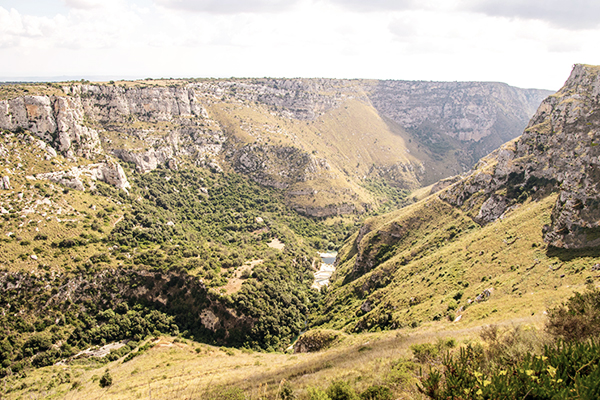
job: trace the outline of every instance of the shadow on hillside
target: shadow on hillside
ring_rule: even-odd
[[[549,258],[556,257],[563,261],[569,261],[577,258],[590,257],[600,257],[600,248],[569,249],[565,249],[552,246],[548,246],[546,254]]]

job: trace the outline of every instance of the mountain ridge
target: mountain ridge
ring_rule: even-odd
[[[241,79],[237,80],[165,81],[144,81],[107,84],[48,85],[31,89],[5,88],[0,107],[0,127],[4,129],[29,129],[64,156],[92,159],[106,155],[125,162],[132,162],[139,171],[147,172],[162,164],[173,168],[186,163],[230,167],[263,184],[290,190],[288,202],[308,214],[325,216],[365,210],[373,204],[374,198],[360,186],[364,177],[387,180],[399,188],[411,189],[466,169],[478,158],[481,138],[498,136],[494,121],[499,118],[512,121],[494,142],[503,141],[504,135],[515,135],[515,126],[526,122],[523,115],[511,112],[504,114],[506,94],[493,96],[508,85],[489,83],[426,83],[422,82],[308,79]],[[437,113],[449,104],[453,104],[454,125],[450,127],[439,125],[432,134],[423,136],[421,114]],[[438,108],[422,110],[418,104],[432,103],[434,97],[447,97],[453,87],[458,93],[455,99],[437,100]],[[522,89],[509,88],[515,95],[510,100],[531,109]],[[400,108],[388,110],[383,105],[391,103],[380,95],[405,93],[395,104]],[[352,133],[362,146],[338,147],[347,139],[339,132]],[[478,126],[474,141],[464,133]],[[538,101],[548,92],[538,91],[532,102]],[[37,90],[41,97],[28,95],[23,90]],[[424,87],[412,94],[406,85]],[[435,85],[443,85],[445,92],[438,94]],[[401,85],[400,89],[385,89],[386,85]],[[386,118],[398,125],[390,125]],[[324,188],[332,192],[325,195]]]

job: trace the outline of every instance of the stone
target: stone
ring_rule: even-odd
[[[13,188],[11,187],[10,182],[10,178],[6,175],[2,177],[2,178],[0,181],[0,188],[5,190],[9,190]]]
[[[86,189],[85,182],[91,187],[95,181],[99,180],[123,190],[127,191],[131,186],[121,166],[117,162],[108,161],[103,163],[91,164],[78,167],[74,167],[67,171],[37,174],[35,179],[46,179],[51,181],[73,189],[83,191]]]
[[[372,309],[372,304],[370,300],[367,300],[361,305],[360,310],[365,313],[367,313],[371,311]]]

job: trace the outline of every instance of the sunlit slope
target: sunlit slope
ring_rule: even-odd
[[[338,256],[338,269],[326,298],[322,316],[315,318],[314,324],[355,332],[430,324],[440,320],[458,320],[457,324],[498,321],[540,313],[565,299],[571,292],[597,280],[592,268],[600,259],[597,251],[571,251],[548,248],[542,241],[542,229],[549,221],[556,195],[551,195],[539,201],[528,201],[510,212],[502,219],[482,227],[476,224],[464,213],[433,196],[400,211],[372,219],[343,247]]]
[[[379,115],[373,107],[364,100],[351,99],[346,101],[339,107],[327,111],[314,120],[308,121],[284,118],[261,104],[214,103],[209,109],[210,115],[224,128],[226,133],[235,137],[242,156],[231,156],[235,168],[242,169],[255,179],[267,185],[284,188],[289,202],[298,210],[307,211],[312,215],[319,214],[318,210],[330,207],[345,207],[345,213],[353,209],[363,211],[374,204],[375,198],[363,186],[363,179],[385,180],[396,186],[409,189],[419,187],[418,177],[423,173],[420,160],[411,153],[410,136],[399,127],[393,130]]]

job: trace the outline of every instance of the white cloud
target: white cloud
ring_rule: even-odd
[[[596,52],[599,30],[559,29],[546,20],[496,15],[474,10],[473,3],[466,0],[392,1],[360,2],[356,0],[245,0],[211,1],[165,0],[60,0],[62,9],[56,13],[46,11],[43,16],[0,7],[0,58],[12,62],[3,64],[2,73],[6,76],[51,76],[71,74],[153,77],[234,76],[321,77],[442,80],[483,80],[504,81],[513,85],[557,89],[567,76],[573,62],[600,63],[600,53]]]
[[[156,0],[157,4],[169,9],[220,14],[252,13],[275,12],[280,12],[291,9],[299,0]]]
[[[567,1],[563,0],[466,0],[461,7],[465,9],[486,14],[492,16],[498,16],[523,19],[533,19],[547,22],[559,27],[575,30],[593,28],[600,26],[600,3],[596,0],[571,0]]]
[[[378,11],[402,11],[416,8],[420,8],[424,5],[422,1],[414,0],[367,0],[369,1],[361,0],[328,0],[333,3],[352,10],[369,12]]]
[[[62,0],[65,5],[72,8],[78,9],[82,9],[87,10],[101,7],[104,3],[100,0]]]

